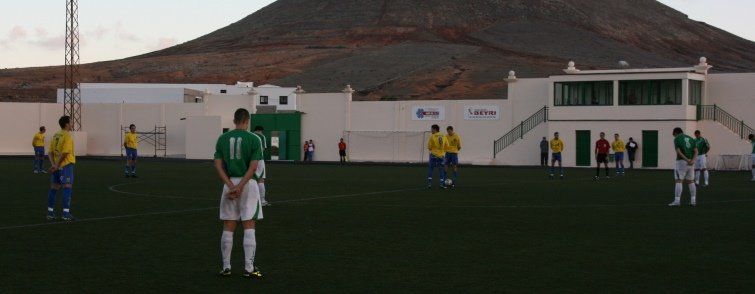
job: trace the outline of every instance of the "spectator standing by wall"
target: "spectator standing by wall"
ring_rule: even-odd
[[[303,162],[308,162],[309,160],[309,141],[305,140],[303,147],[303,149],[304,157]]]
[[[630,137],[626,145],[626,149],[628,154],[628,158],[630,165],[630,170],[634,169],[634,162],[636,158],[636,151],[637,151],[639,147],[638,143],[634,141],[632,137]]]
[[[540,156],[541,166],[543,167],[547,167],[548,165],[549,144],[549,143],[546,137],[543,137],[542,141],[540,143]]]
[[[314,159],[315,145],[312,139],[309,140],[308,148],[308,150],[307,148],[309,154],[308,157],[310,162],[312,162]]]
[[[343,138],[341,138],[338,144],[339,153],[340,163],[343,164],[346,162],[346,143],[345,143]]]

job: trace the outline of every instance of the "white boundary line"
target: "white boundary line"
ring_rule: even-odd
[[[336,204],[330,203],[327,205],[348,206],[390,207],[425,208],[590,208],[613,207],[663,207],[668,206],[665,204],[596,204],[574,205],[406,205],[376,204],[372,205],[368,204]],[[119,219],[148,216],[176,214],[183,213],[204,211],[219,208],[216,206],[210,207],[135,214],[82,219],[71,222],[50,222],[22,225],[0,227],[0,230],[6,230],[67,224],[71,224],[104,220]],[[409,189],[398,189],[382,191],[325,196],[276,201],[270,203],[287,203],[304,202],[313,200],[332,199],[365,196],[396,193],[425,190],[427,188],[413,188]],[[108,190],[115,193],[136,196],[157,198],[176,199],[215,200],[215,199],[169,195],[160,195],[129,192],[119,190],[115,188],[130,184],[143,183],[141,182],[129,182],[109,186]],[[707,204],[734,203],[755,202],[755,199],[735,199],[731,200],[709,201],[699,203],[702,205]],[[488,186],[492,186],[512,184],[514,182],[501,182],[497,183],[467,186],[469,187]]]
[[[148,216],[164,215],[202,211],[214,209],[218,209],[217,205],[212,207],[168,211],[158,212],[134,214],[93,218],[79,219],[72,222],[50,222],[12,226],[0,227],[0,230],[6,230],[24,228],[39,227],[56,225],[71,224],[104,220],[119,219]],[[270,203],[282,203],[301,202],[322,199],[327,199],[353,197],[384,194],[423,190],[415,187],[415,189],[402,189],[363,193],[347,194],[330,196],[314,197],[289,200],[273,202]],[[121,191],[115,188],[130,184],[141,183],[139,182],[117,184],[109,187],[108,190],[117,193],[128,195],[157,198],[180,199],[216,200],[194,197],[189,197],[170,195],[163,195],[145,194]]]
[[[110,186],[108,188],[109,191],[114,192],[120,194],[136,196],[145,197],[157,198],[174,199],[183,199],[204,200],[208,200],[217,201],[217,199],[204,198],[198,197],[179,196],[171,195],[159,195],[143,193],[139,193],[123,191],[115,188],[132,184],[144,183],[142,182],[128,182],[126,183],[122,183]]]
[[[120,219],[138,217],[146,216],[165,215],[183,213],[205,211],[205,210],[218,209],[218,207],[207,207],[205,208],[201,208],[178,210],[167,211],[147,213],[133,214],[114,216],[80,219],[70,222],[59,221],[33,224],[0,227],[0,230],[5,230],[22,228],[26,228],[48,226],[56,225],[73,224],[85,222],[90,222],[103,220]]]
[[[661,204],[657,203],[649,204],[602,204],[566,205],[568,204],[560,205],[530,205],[526,204],[520,205],[413,205],[391,204],[349,204],[327,203],[327,205],[338,206],[371,207],[393,207],[416,208],[599,208],[622,207],[668,207],[668,204]],[[735,199],[733,200],[710,201],[698,202],[699,207],[708,204],[744,203],[755,202],[755,199]],[[682,205],[686,207],[690,205]]]
[[[359,193],[325,196],[312,197],[277,201],[272,201],[269,203],[285,203],[300,202],[323,199],[327,199],[342,198],[364,196],[384,194],[425,190],[425,188],[413,188],[409,189],[399,189],[382,191]],[[204,198],[198,197],[191,197],[171,195],[161,195],[131,192],[123,191],[116,188],[119,187],[131,184],[144,183],[142,182],[131,182],[127,183],[121,183],[107,187],[109,191],[120,194],[144,197],[174,199],[210,200],[217,201],[217,199]]]
[[[401,189],[381,191],[360,193],[325,196],[305,198],[287,200],[277,201],[272,201],[269,203],[285,203],[302,202],[314,200],[329,199],[343,198],[363,196],[386,194],[405,192],[425,190],[427,188],[414,188],[410,189]]]

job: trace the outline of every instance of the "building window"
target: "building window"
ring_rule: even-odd
[[[268,103],[268,96],[260,96],[260,104],[263,105],[267,105]]]
[[[279,96],[279,104],[282,105],[288,105],[288,96]]]
[[[597,81],[595,82],[558,82],[554,83],[554,106],[600,106],[613,105],[613,81]]]
[[[227,90],[223,89],[224,90],[220,90],[221,95],[222,94],[226,94],[227,92]]]
[[[689,83],[689,105],[701,105],[702,101],[702,97],[703,83],[702,81],[690,80]]]
[[[682,105],[682,80],[638,80],[636,81],[620,81],[619,100],[620,105]]]

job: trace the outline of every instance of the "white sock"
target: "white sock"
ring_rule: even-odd
[[[221,237],[221,250],[223,266],[223,269],[230,269],[231,265],[230,261],[233,244],[233,237],[234,233],[230,231],[226,231],[224,230]]]
[[[265,186],[264,182],[259,182],[261,183],[258,183],[260,198],[262,203],[266,203],[266,193]]]
[[[709,183],[709,172],[710,171],[706,170],[704,172],[704,180],[706,185],[710,184]]]
[[[753,168],[752,171],[753,179],[755,179],[755,168]]]
[[[692,183],[688,185],[688,186],[690,190],[691,199],[691,203],[696,203],[696,185],[693,183]]]
[[[675,188],[675,198],[674,202],[679,204],[683,190],[683,186],[682,183],[676,183]]]
[[[243,244],[245,256],[245,270],[249,272],[253,270],[254,261],[255,257],[256,246],[255,229],[248,229],[244,231],[244,237]]]
[[[699,183],[700,181],[700,171],[698,170],[696,171],[695,172],[695,183]]]

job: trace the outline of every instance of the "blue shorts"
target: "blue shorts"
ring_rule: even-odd
[[[453,153],[447,152],[445,158],[445,165],[453,166],[458,165],[458,153]]]
[[[624,157],[624,152],[616,152],[615,155],[615,161],[623,161]]]
[[[126,158],[129,160],[136,160],[137,158],[137,149],[129,148],[125,148],[126,152]]]
[[[51,176],[51,183],[56,184],[62,185],[69,184],[73,184],[74,176],[74,164],[69,164],[54,172]]]
[[[34,147],[34,152],[35,156],[40,157],[44,156],[45,154],[45,148],[43,147]]]
[[[431,168],[438,167],[443,167],[444,165],[444,158],[440,157],[437,157],[431,154],[429,160],[429,164]]]
[[[562,160],[562,155],[559,151],[559,153],[553,153],[552,156],[552,161],[557,161],[561,162]]]

